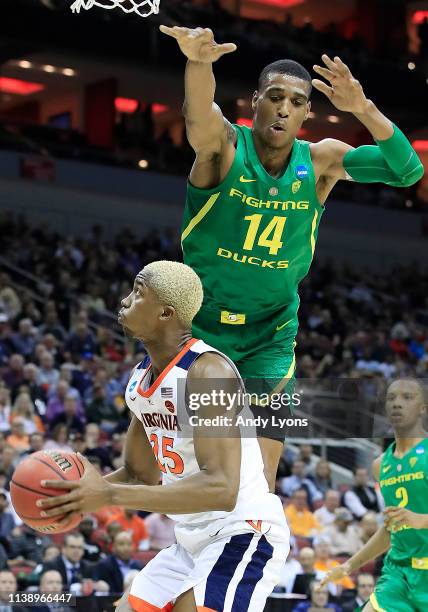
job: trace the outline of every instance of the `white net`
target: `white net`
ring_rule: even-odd
[[[71,6],[71,10],[76,13],[79,13],[81,9],[88,10],[95,6],[105,9],[109,9],[121,8],[126,13],[135,13],[141,17],[147,17],[153,14],[158,14],[159,10],[160,0],[103,0],[99,1],[95,0],[75,0]]]

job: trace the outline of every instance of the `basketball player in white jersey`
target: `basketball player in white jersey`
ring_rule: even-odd
[[[159,261],[147,265],[136,277],[132,293],[122,302],[119,320],[128,334],[144,342],[148,355],[133,371],[126,390],[126,402],[133,414],[126,441],[125,466],[103,478],[84,457],[85,473],[79,482],[46,481],[43,485],[72,490],[68,494],[42,501],[41,505],[47,516],[57,516],[65,512],[92,512],[107,504],[166,514],[176,521],[176,544],[160,552],[135,578],[128,593],[122,597],[118,610],[191,612],[198,610],[245,612],[263,611],[268,596],[278,581],[280,571],[289,551],[289,532],[280,500],[269,492],[257,438],[240,438],[239,429],[231,425],[222,428],[221,435],[197,426],[186,437],[178,424],[177,407],[201,381],[216,386],[221,378],[225,392],[237,392],[243,384],[234,365],[228,358],[203,342],[191,337],[191,323],[202,302],[203,293],[200,279],[191,268],[178,262]],[[211,405],[197,411],[198,418],[214,418],[225,410]]]

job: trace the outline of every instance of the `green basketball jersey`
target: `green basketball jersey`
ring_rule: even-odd
[[[395,442],[388,447],[383,456],[380,469],[380,488],[387,507],[392,506],[405,507],[416,513],[428,514],[428,439],[425,439],[414,447],[402,458],[394,457]],[[428,558],[428,529],[418,530],[405,526],[396,531],[391,533],[391,548],[388,556],[393,560],[402,561],[414,558],[419,559]]]
[[[299,306],[298,284],[307,274],[313,257],[320,219],[324,209],[317,199],[315,178],[308,142],[295,139],[289,163],[280,177],[275,179],[266,172],[257,155],[251,129],[234,125],[237,133],[237,144],[234,162],[224,181],[214,189],[200,189],[188,184],[182,235],[184,261],[198,273],[204,286],[204,308],[218,311],[231,317],[223,323],[246,323],[251,317],[255,320],[287,306],[290,317],[295,315]]]

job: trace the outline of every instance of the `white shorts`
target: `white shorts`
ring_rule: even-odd
[[[276,524],[265,521],[242,521],[225,524],[218,521],[197,532],[192,540],[187,529],[180,535],[180,526],[176,527],[177,543],[158,553],[134,579],[128,600],[131,608],[139,612],[169,612],[179,596],[193,588],[196,606],[206,611],[225,612],[263,612],[268,597],[279,580],[281,570],[289,553],[289,530],[285,521]]]

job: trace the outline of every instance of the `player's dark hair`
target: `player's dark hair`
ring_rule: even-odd
[[[300,63],[287,59],[282,60],[278,60],[264,67],[260,74],[258,82],[258,89],[262,90],[269,74],[282,74],[296,77],[307,82],[309,86],[309,97],[312,90],[312,79],[310,74]]]

